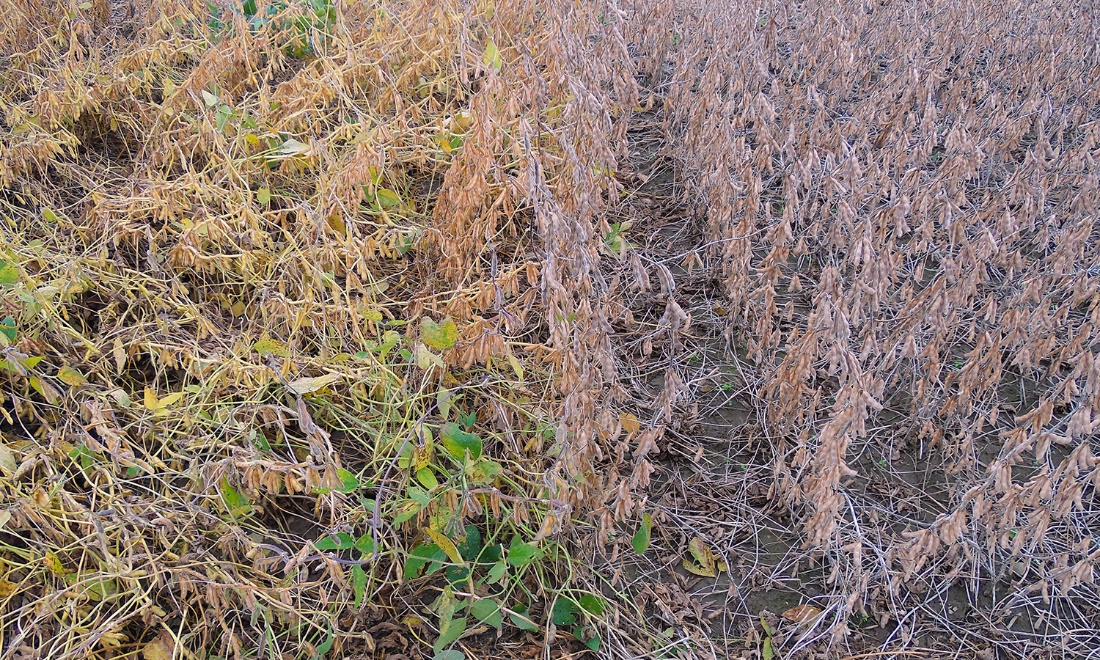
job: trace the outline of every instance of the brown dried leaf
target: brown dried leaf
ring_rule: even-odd
[[[783,612],[781,616],[790,621],[797,623],[802,623],[811,621],[821,615],[822,610],[815,606],[807,604],[801,604]]]

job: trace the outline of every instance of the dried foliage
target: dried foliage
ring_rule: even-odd
[[[682,176],[682,195],[703,232],[681,267],[707,270],[720,291],[726,342],[739,356],[746,395],[756,413],[740,433],[762,435],[771,454],[768,495],[798,524],[802,547],[825,566],[829,612],[818,625],[841,641],[853,614],[882,613],[904,649],[936,615],[922,607],[952,583],[999,584],[1008,575],[1020,591],[979,631],[960,636],[972,649],[992,643],[1013,654],[1054,646],[1067,655],[1095,652],[1097,523],[1094,493],[1100,482],[1097,432],[1100,427],[1100,230],[1096,164],[1100,135],[1098,24],[1095,9],[1080,3],[951,2],[676,3],[672,12],[640,1],[630,33],[660,108],[665,152]],[[676,334],[689,302],[661,280],[667,304],[656,331]],[[695,397],[672,370],[665,377],[664,401]],[[885,483],[918,494],[869,493],[869,472],[886,472]],[[1026,610],[1036,614],[1028,631],[1012,630],[1006,615]],[[927,472],[902,474],[916,460]]]
[[[35,658],[458,657],[503,657],[585,646],[616,657],[838,654],[850,643],[901,652],[927,645],[924,629],[944,631],[972,651],[1090,653],[1097,625],[1095,487],[1100,484],[1100,221],[1096,162],[1100,148],[1100,53],[1095,10],[1075,3],[801,2],[418,0],[403,2],[0,0],[8,24],[0,35],[0,365],[0,658]],[[716,636],[682,576],[624,576],[628,552],[718,583],[739,572],[735,541],[703,532],[725,515],[743,522],[781,520],[792,540],[791,560],[823,571],[816,600]],[[1016,592],[984,612],[983,631],[938,618],[931,604],[957,584],[971,596],[1009,580]],[[691,437],[732,402],[745,411],[716,451]],[[718,473],[702,464],[707,451],[751,454],[742,473]],[[862,616],[882,623],[887,637],[870,643],[848,624]],[[687,455],[697,476],[677,486],[676,455]],[[721,406],[702,405],[717,378],[731,394]]]

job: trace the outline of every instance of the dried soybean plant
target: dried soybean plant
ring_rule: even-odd
[[[946,627],[970,650],[995,644],[1014,655],[1053,645],[1070,655],[1094,651],[1097,620],[1095,487],[1100,483],[1096,441],[1100,420],[1100,260],[1096,158],[1100,155],[1099,18],[1090,3],[884,2],[629,3],[629,37],[637,46],[639,69],[661,105],[666,154],[675,160],[705,237],[687,257],[705,263],[723,293],[728,347],[738,353],[772,453],[770,492],[799,524],[806,554],[825,564],[827,614],[816,622],[838,641],[849,633],[850,614],[872,612],[892,629],[886,644],[903,650],[925,629]],[[979,584],[1004,589],[1010,577],[1019,591],[976,629],[938,620],[931,602],[954,583],[965,585],[975,603]],[[927,465],[936,478],[918,485],[917,504],[866,488],[869,479],[909,488],[921,475],[889,469],[895,463]],[[681,308],[673,295],[665,309]]]
[[[4,377],[0,448],[0,654],[4,657],[320,657],[330,653],[501,656],[571,644],[623,657],[677,652],[650,624],[687,601],[670,575],[601,619],[623,583],[575,564],[568,549],[592,566],[619,557],[621,527],[653,512],[670,529],[679,520],[650,507],[661,457],[697,406],[704,378],[689,377],[678,354],[699,347],[699,296],[737,363],[750,420],[729,441],[766,455],[768,512],[795,521],[798,557],[824,565],[823,612],[799,634],[767,639],[791,655],[845,647],[853,614],[886,624],[885,648],[904,651],[934,627],[973,647],[1023,654],[1054,639],[1067,654],[1087,652],[1096,617],[1094,497],[1100,386],[1096,163],[1100,122],[1097,16],[1086,4],[957,2],[798,3],[433,1],[343,3],[330,0],[153,3],[0,0],[8,25],[0,36],[0,284]],[[645,224],[662,209],[638,204],[647,177],[630,163],[641,131],[680,181],[663,207],[684,207],[682,250],[628,235],[626,216]],[[935,603],[956,583],[971,594],[1012,579],[1019,595],[996,601],[983,632],[941,617]],[[661,384],[655,397],[638,401],[632,375],[649,358]],[[691,656],[734,652],[680,626]],[[710,492],[682,505],[700,516],[716,499]]]
[[[635,85],[619,12],[612,4],[495,2],[163,1],[148,3],[3,1],[9,25],[0,37],[0,188],[4,419],[0,444],[0,655],[6,658],[317,657],[358,652],[422,655],[456,644],[485,644],[506,613],[518,627],[545,629],[555,597],[585,623],[605,605],[573,596],[555,536],[579,506],[599,497],[599,385],[614,377],[596,253],[604,199],[617,193],[614,170]],[[508,576],[503,591],[461,595],[463,580],[420,577],[444,563],[476,563],[494,548]],[[510,627],[498,654],[539,642]],[[596,633],[578,625],[575,644],[599,644]],[[459,629],[459,606],[486,625]]]

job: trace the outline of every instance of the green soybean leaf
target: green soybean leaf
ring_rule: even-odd
[[[418,481],[426,488],[430,490],[436,488],[439,484],[438,480],[430,467],[427,466],[417,471],[416,476]]]
[[[470,609],[470,613],[481,622],[498,629],[501,627],[503,622],[499,604],[494,600],[487,598],[483,598],[473,603]]]
[[[350,534],[341,532],[335,535],[337,542],[337,549],[346,550],[354,548],[356,543],[354,539]]]
[[[328,536],[322,538],[317,540],[314,544],[318,550],[325,551],[329,551],[338,550],[340,546],[339,542]]]
[[[600,639],[598,635],[591,634],[590,630],[583,626],[577,626],[573,631],[573,636],[579,641],[585,644],[586,647],[593,651],[598,651],[600,644]]]
[[[354,543],[354,548],[364,555],[369,555],[374,553],[376,547],[374,539],[368,534],[364,534]]]
[[[434,649],[437,653],[445,647],[455,641],[466,631],[467,621],[466,617],[458,618],[447,617],[440,620],[440,634],[433,646]]]
[[[403,569],[403,575],[404,579],[412,579],[418,577],[425,566],[429,563],[438,563],[446,559],[446,555],[438,545],[432,543],[422,546],[418,546],[411,551],[406,559]]]
[[[521,541],[518,536],[513,538],[508,551],[507,559],[508,563],[518,567],[526,566],[531,564],[538,560],[542,555],[542,550],[535,546]]]
[[[367,577],[365,572],[361,565],[354,565],[352,569],[352,580],[355,599],[354,606],[358,609],[362,603],[366,587]]]
[[[472,561],[478,558],[481,550],[481,542],[482,544],[481,534],[477,527],[473,525],[465,525],[465,537],[457,547],[463,559],[467,561]]]
[[[0,259],[0,285],[5,286],[13,286],[20,281],[20,273],[18,267],[4,260]]]
[[[465,566],[449,566],[444,570],[444,574],[449,584],[453,587],[459,586],[468,580],[471,573],[469,568]]]
[[[648,548],[651,540],[652,518],[648,513],[644,513],[641,525],[632,539],[631,544],[636,553],[643,555]]]
[[[507,564],[502,561],[496,563],[489,569],[485,583],[488,584],[494,584],[498,582],[507,574],[508,568]]]
[[[15,341],[17,333],[16,323],[12,316],[8,316],[1,320],[0,321],[0,332],[10,341]]]
[[[230,484],[227,479],[223,478],[218,486],[224,503],[231,517],[237,518],[250,512],[252,508],[249,500]]]
[[[360,482],[357,476],[349,471],[338,467],[337,474],[341,481],[341,486],[336,489],[338,492],[347,493],[353,492],[360,487]]]
[[[377,190],[376,198],[379,204],[383,208],[391,208],[400,205],[402,201],[401,196],[395,191],[385,188],[381,188]]]
[[[331,632],[329,632],[324,642],[316,647],[316,655],[313,657],[317,660],[323,659],[333,646],[335,639],[335,635]]]
[[[514,626],[526,631],[537,632],[539,628],[531,619],[528,615],[528,609],[526,605],[519,604],[512,608],[513,610],[509,615],[509,619]]]
[[[578,603],[581,608],[590,614],[596,616],[600,615],[604,612],[606,605],[606,601],[602,598],[593,594],[586,593],[578,599]]]
[[[577,608],[574,602],[566,598],[559,597],[555,601],[552,607],[551,615],[553,623],[557,626],[562,627],[574,624],[576,621]]]
[[[463,458],[467,450],[471,456],[475,460],[481,457],[483,442],[477,435],[464,431],[456,424],[448,421],[442,428],[440,432],[440,438],[446,450],[457,458]]]

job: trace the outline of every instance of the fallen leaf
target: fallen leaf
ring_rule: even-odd
[[[696,575],[713,578],[721,571],[728,570],[725,562],[719,562],[707,543],[700,537],[696,536],[690,541],[688,549],[695,561],[694,562],[687,558],[683,559],[683,567],[688,571]]]
[[[810,621],[816,618],[822,613],[821,609],[815,606],[807,604],[800,604],[783,612],[781,616],[790,621],[798,623],[802,623]]]
[[[625,432],[630,436],[637,434],[640,429],[640,422],[633,414],[626,412],[619,414],[619,422]]]
[[[176,644],[174,639],[170,633],[166,630],[162,630],[158,636],[144,646],[142,650],[142,655],[144,660],[173,660],[175,653]]]

